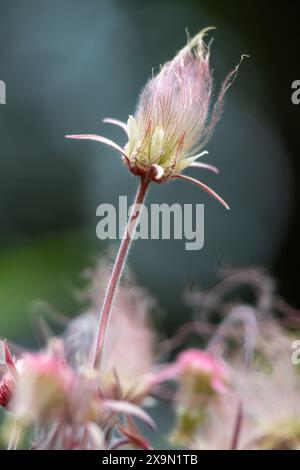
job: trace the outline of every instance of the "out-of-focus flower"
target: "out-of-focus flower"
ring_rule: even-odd
[[[175,398],[177,417],[177,424],[171,438],[172,440],[184,443],[193,441],[196,433],[206,422],[212,402],[216,402],[222,393],[226,392],[226,384],[228,380],[228,373],[224,364],[219,360],[207,352],[192,349],[181,353],[176,361],[177,377],[179,388]]]
[[[247,438],[241,444],[246,448],[277,450],[300,450],[300,378],[298,368],[291,362],[291,344],[293,337],[281,328],[275,319],[265,321],[261,326],[258,345],[257,358],[252,371],[245,377],[239,380],[237,384],[237,389],[243,402],[245,424],[249,423],[249,430]]]
[[[168,366],[157,375],[157,381],[162,382],[168,380],[175,380],[183,383],[185,388],[197,396],[197,394],[211,396],[220,393],[226,392],[228,383],[229,373],[227,368],[221,359],[218,358],[209,352],[197,349],[187,349],[178,355],[174,363]]]
[[[253,364],[249,370],[245,370],[241,358],[240,348],[230,353],[230,388],[227,393],[223,394],[217,405],[210,406],[209,418],[201,429],[194,436],[194,442],[189,442],[193,448],[215,450],[220,449],[227,450],[231,448],[237,422],[239,408],[241,409],[240,420],[238,427],[238,433],[234,448],[241,449],[295,450],[300,448],[300,378],[298,369],[291,362],[291,343],[293,339],[290,333],[284,330],[274,318],[268,317],[258,322],[256,346]],[[228,330],[228,338],[223,338],[224,342],[228,339],[232,339],[234,331]],[[241,330],[237,329],[236,334],[243,335]]]
[[[144,291],[127,278],[120,288],[120,296],[115,303],[106,350],[101,368],[93,368],[89,359],[95,338],[95,309],[103,293],[98,276],[105,282],[106,269],[100,267],[93,276],[94,285],[87,292],[90,303],[89,310],[72,321],[61,338],[50,338],[46,349],[35,353],[21,353],[20,358],[13,357],[5,341],[1,342],[0,355],[2,378],[0,382],[0,405],[6,408],[7,416],[4,433],[9,434],[10,448],[17,448],[24,426],[34,449],[118,449],[124,447],[148,449],[152,446],[135,423],[136,419],[143,421],[151,430],[156,429],[153,420],[143,408],[147,399],[172,398],[176,420],[171,432],[171,441],[177,445],[198,449],[300,449],[300,382],[299,369],[291,362],[291,345],[294,339],[292,333],[285,330],[272,316],[269,307],[255,325],[255,342],[251,343],[251,361],[245,361],[245,344],[249,343],[246,336],[254,333],[246,321],[254,307],[228,304],[225,320],[217,329],[211,324],[214,334],[206,350],[194,349],[183,350],[171,364],[157,364],[153,354],[153,335],[146,320],[146,315],[152,303]],[[267,305],[274,305],[275,297],[269,293]],[[167,381],[176,382],[176,389],[168,389]],[[244,318],[242,326],[228,320]]]
[[[103,359],[100,371],[103,386],[115,383],[117,376],[124,395],[133,398],[139,396],[147,386],[147,378],[153,367],[154,359],[154,335],[149,326],[147,317],[149,302],[146,297],[142,298],[136,287],[133,286],[126,291],[126,287],[121,288],[117,299],[113,309],[111,321],[108,330],[108,338],[105,346]]]
[[[174,442],[188,443],[192,441],[200,428],[205,424],[209,412],[209,408],[212,404],[217,402],[222,394],[226,393],[229,379],[229,372],[225,364],[219,359],[208,352],[196,349],[189,349],[179,354],[174,364],[170,365],[157,376],[159,383],[170,379],[175,380],[178,384],[178,389],[175,399],[175,408],[177,416],[177,423],[171,437]]]
[[[10,407],[16,420],[24,424],[40,423],[47,419],[49,421],[58,415],[63,415],[66,411],[68,400],[72,392],[74,377],[73,373],[64,360],[60,358],[52,356],[46,353],[38,353],[36,354],[26,354],[23,358],[22,370],[18,378],[15,393]]]
[[[260,436],[253,442],[254,446],[262,450],[300,450],[300,420],[299,416],[291,415],[281,419],[268,423],[261,427],[260,432]]]
[[[132,173],[153,181],[160,183],[176,178],[180,178],[196,184],[209,193],[228,209],[229,207],[221,197],[205,184],[189,176],[180,174],[186,167],[195,167],[212,171],[217,173],[218,169],[209,164],[196,162],[198,158],[208,153],[204,148],[208,141],[221,114],[224,97],[227,90],[237,74],[238,66],[229,74],[223,84],[216,102],[212,103],[213,78],[209,63],[209,46],[205,45],[203,39],[207,31],[213,28],[207,28],[188,41],[187,45],[177,54],[173,60],[162,66],[159,73],[149,80],[141,94],[135,115],[129,117],[127,124],[115,119],[108,118],[103,121],[120,126],[127,133],[128,141],[124,148],[104,137],[92,134],[67,135],[66,138],[95,140],[110,146],[121,153],[124,161]]]
[[[148,389],[149,382],[148,378],[152,372],[154,360],[154,334],[149,324],[149,313],[154,305],[154,301],[146,290],[137,285],[131,273],[127,273],[119,288],[118,295],[112,310],[112,315],[108,329],[108,335],[104,350],[104,354],[99,375],[99,384],[104,393],[120,399],[129,399],[136,402],[141,398]],[[102,262],[97,267],[89,276],[90,284],[88,290],[83,294],[90,304],[88,312],[75,318],[69,325],[64,335],[64,348],[68,363],[77,368],[86,368],[93,351],[97,328],[97,313],[105,294],[105,290],[108,274],[106,263]]]
[[[182,379],[186,386],[189,384],[190,389],[196,391],[199,393],[208,395],[218,393],[222,393],[226,391],[226,383],[228,379],[228,372],[225,366],[220,359],[217,358],[208,352],[196,349],[188,349],[180,354],[176,360],[175,367],[177,370],[177,376]]]

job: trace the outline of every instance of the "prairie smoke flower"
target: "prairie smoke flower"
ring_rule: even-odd
[[[195,449],[230,449],[231,439],[237,414],[238,404],[242,404],[241,424],[237,444],[235,448],[240,449],[255,450],[259,449],[270,450],[300,450],[300,408],[299,404],[300,390],[300,383],[299,374],[296,367],[291,364],[290,357],[290,351],[286,351],[285,356],[277,357],[272,365],[260,350],[253,370],[246,372],[240,368],[238,357],[232,364],[231,386],[230,393],[223,396],[218,405],[213,407],[210,411],[210,419],[206,424],[203,432],[197,435]],[[275,336],[272,341],[275,350],[277,345]]]
[[[67,135],[66,138],[95,140],[105,144],[120,152],[126,165],[133,174],[158,183],[166,182],[172,179],[179,178],[196,184],[209,193],[228,209],[227,203],[210,188],[203,183],[189,176],[183,175],[182,171],[188,167],[196,167],[218,173],[218,169],[208,164],[196,162],[198,158],[208,153],[204,148],[208,141],[220,117],[225,93],[237,74],[238,66],[229,73],[222,86],[216,102],[212,103],[213,80],[209,62],[210,49],[203,41],[206,32],[213,28],[206,28],[188,41],[187,45],[177,54],[173,60],[162,66],[159,73],[148,81],[140,96],[135,115],[129,117],[127,124],[116,119],[106,118],[104,122],[113,124],[121,127],[127,135],[128,141],[124,148],[104,137],[92,134]]]
[[[0,384],[0,405],[8,411],[5,429],[10,435],[10,448],[17,448],[25,428],[33,449],[116,449],[123,447],[150,449],[150,444],[136,424],[135,419],[141,420],[153,430],[153,420],[139,405],[149,399],[174,398],[176,421],[170,438],[174,443],[197,449],[300,449],[300,389],[299,370],[291,362],[291,343],[294,338],[268,313],[258,322],[257,337],[253,359],[246,370],[239,345],[252,330],[245,328],[218,328],[213,337],[218,339],[218,348],[212,348],[212,339],[206,350],[188,349],[180,353],[171,365],[155,365],[153,353],[153,337],[144,318],[148,310],[149,300],[143,291],[130,283],[122,284],[112,315],[109,338],[104,353],[104,360],[99,368],[92,368],[90,361],[91,344],[95,341],[95,310],[104,293],[96,290],[100,278],[106,279],[105,271],[99,269],[93,278],[94,282],[88,293],[90,304],[88,312],[73,320],[61,338],[51,338],[45,350],[34,353],[23,353],[18,360],[12,356],[5,341],[0,342],[0,359],[5,369]],[[250,306],[225,304],[228,308],[225,323],[238,310],[245,316]],[[164,383],[170,380],[176,381],[177,390],[170,395]],[[200,334],[211,334],[211,329],[199,330]],[[276,302],[271,294],[269,306]],[[218,354],[226,355],[226,363]]]
[[[243,400],[244,406],[245,421],[252,423],[252,428],[244,445],[245,448],[277,450],[300,450],[300,384],[299,369],[291,362],[291,344],[295,337],[283,329],[275,319],[268,319],[261,322],[257,345],[258,351],[256,362],[252,371],[238,381],[238,390]]]
[[[193,391],[197,391],[197,393],[208,394],[216,394],[226,392],[226,385],[228,374],[226,367],[220,360],[208,352],[195,349],[188,349],[180,354],[177,359],[175,367],[177,370],[177,374],[184,382],[185,386],[189,385]]]
[[[254,349],[251,361],[245,361],[247,354],[247,344],[253,335],[253,326],[245,321],[242,327],[238,324],[230,324],[230,328],[219,328],[214,335],[218,340],[218,352],[227,353],[227,361],[230,361],[230,387],[227,393],[221,395],[219,400],[209,407],[209,417],[199,431],[194,434],[194,443],[189,443],[196,449],[296,449],[300,449],[300,409],[299,405],[300,389],[299,371],[291,361],[291,345],[294,339],[291,331],[286,331],[279,322],[272,317],[272,311],[277,311],[284,315],[283,320],[295,328],[300,322],[295,320],[296,311],[286,305],[274,292],[274,283],[268,276],[253,269],[241,273],[235,272],[217,285],[207,304],[212,310],[227,311],[223,325],[229,326],[228,319],[233,318],[237,312],[246,320],[252,308],[257,318],[257,326],[255,330],[255,343],[250,347]],[[254,291],[257,305],[254,307],[242,304],[232,306],[231,295],[236,300],[236,289],[247,283]],[[241,354],[241,346],[245,354]]]
[[[147,413],[133,403],[112,397],[102,391],[98,372],[85,365],[80,370],[74,371],[67,364],[65,360],[60,357],[43,352],[23,354],[22,365],[9,400],[9,408],[10,414],[7,422],[6,431],[11,434],[12,448],[16,448],[24,429],[29,430],[35,430],[35,440],[32,448],[39,449],[99,449],[105,447],[105,434],[112,435],[114,428],[119,429],[119,433],[126,434],[126,429],[118,418],[119,414],[143,420],[152,430],[156,425]],[[132,436],[126,435],[126,440],[129,444],[136,445],[138,438],[142,442],[141,436],[137,427]]]
[[[66,135],[67,138],[96,140],[103,143],[120,152],[126,165],[133,174],[140,177],[140,183],[115,261],[109,282],[101,312],[94,356],[94,366],[98,367],[102,358],[107,328],[118,286],[145,198],[150,181],[161,183],[176,178],[182,179],[196,184],[219,201],[225,208],[229,209],[228,204],[207,185],[191,177],[181,173],[188,165],[219,172],[214,166],[195,162],[199,157],[208,152],[203,150],[220,116],[224,95],[237,74],[238,66],[229,74],[222,86],[216,103],[212,106],[212,75],[209,64],[209,49],[203,41],[207,29],[196,35],[175,57],[172,61],[165,64],[157,75],[152,78],[142,91],[135,115],[129,117],[127,124],[118,120],[108,118],[103,121],[122,127],[127,135],[128,141],[124,148],[104,137],[92,134]]]
[[[113,306],[108,332],[107,342],[104,349],[103,360],[99,371],[99,383],[102,390],[115,396],[117,382],[118,384],[118,398],[134,400],[135,402],[147,392],[148,378],[151,374],[154,360],[154,335],[148,321],[149,312],[154,307],[154,301],[146,290],[136,285],[135,280],[130,272],[127,272],[118,290],[118,296]],[[93,272],[89,273],[90,286],[82,296],[90,303],[88,312],[80,315],[70,322],[63,336],[65,353],[68,363],[79,370],[86,367],[90,360],[96,338],[97,326],[97,311],[105,295],[105,287],[109,273],[107,263],[102,261]]]
[[[41,423],[44,419],[50,419],[64,411],[70,395],[74,379],[73,373],[64,360],[60,358],[52,356],[46,353],[24,354],[22,361],[22,368],[19,374],[15,391],[11,405],[11,409],[16,420],[23,424]]]
[[[171,436],[171,441],[184,443],[193,441],[195,434],[207,421],[209,410],[213,403],[217,402],[220,395],[226,391],[226,383],[228,379],[228,374],[225,365],[218,359],[207,352],[191,349],[180,354],[175,364],[175,370],[177,367],[177,377],[179,389],[175,398],[177,418],[177,424],[174,431]]]
[[[176,442],[187,443],[193,440],[198,430],[206,423],[209,407],[218,401],[219,397],[227,391],[228,378],[229,374],[227,368],[223,362],[208,352],[196,349],[189,349],[178,355],[175,363],[166,368],[158,377],[160,382],[171,379],[176,380],[179,387],[175,399],[175,407],[177,418],[177,423],[174,431],[171,436],[171,441]]]
[[[212,395],[225,392],[228,379],[228,371],[224,363],[219,359],[210,353],[199,349],[187,349],[178,355],[175,362],[162,371],[158,377],[160,382],[163,381],[173,379],[181,382],[193,392],[208,395]]]

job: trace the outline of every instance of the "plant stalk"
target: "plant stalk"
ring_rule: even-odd
[[[112,307],[114,302],[118,286],[129,250],[141,212],[142,207],[140,206],[144,203],[150,180],[145,178],[141,178],[139,187],[137,191],[134,203],[128,221],[114,264],[100,316],[96,346],[93,364],[95,368],[99,368],[101,363],[104,347],[105,339]]]

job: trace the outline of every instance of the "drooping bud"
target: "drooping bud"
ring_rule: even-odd
[[[208,153],[204,148],[211,136],[221,114],[225,93],[237,75],[238,65],[231,71],[223,83],[219,95],[214,103],[212,98],[213,84],[212,73],[209,62],[210,49],[204,42],[204,37],[210,28],[206,28],[188,41],[187,45],[169,62],[162,66],[159,73],[150,79],[141,93],[136,112],[134,116],[130,115],[127,124],[115,119],[107,118],[103,121],[119,126],[127,133],[128,141],[124,148],[104,137],[93,134],[83,134],[67,135],[66,138],[95,140],[111,147],[121,153],[124,161],[133,174],[160,183],[176,178],[182,179],[197,185],[218,200],[225,208],[229,209],[227,203],[209,187],[200,181],[189,176],[180,173],[189,166],[209,170],[217,174],[216,167],[203,163],[194,162],[200,157]]]
[[[162,181],[168,179],[188,166],[200,156],[195,153],[200,151],[207,141],[216,121],[216,116],[213,122],[209,122],[209,118],[212,90],[212,76],[209,64],[209,50],[203,42],[203,38],[207,30],[203,30],[191,40],[175,57],[172,61],[168,62],[161,68],[160,72],[149,81],[142,92],[135,115],[128,118],[128,142],[125,151],[129,159],[129,165],[133,173],[142,174],[148,174],[153,164],[158,164],[163,170],[163,176],[158,179],[154,173],[152,179]]]

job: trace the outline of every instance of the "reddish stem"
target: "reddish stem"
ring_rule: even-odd
[[[123,270],[130,245],[132,241],[141,211],[141,205],[143,204],[150,181],[142,177],[140,183],[132,209],[115,261],[108,286],[101,313],[100,317],[96,347],[94,361],[94,367],[97,368],[100,366],[101,360],[103,353],[105,338],[111,311],[117,289]]]
[[[242,426],[243,416],[242,404],[240,402],[239,404],[236,417],[234,424],[234,426],[233,433],[231,443],[230,450],[237,450]]]

